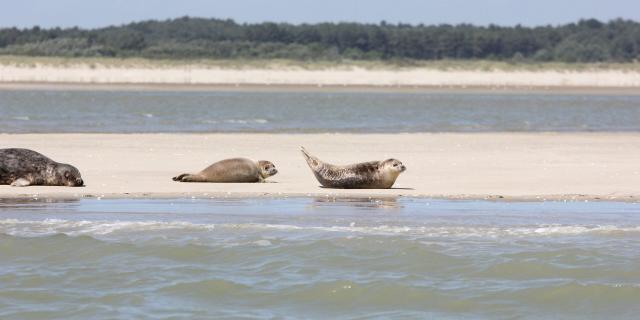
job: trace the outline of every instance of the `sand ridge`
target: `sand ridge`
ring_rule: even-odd
[[[640,133],[472,133],[342,134],[272,134],[242,133],[238,134],[0,134],[0,147],[21,147],[36,150],[59,162],[71,163],[80,169],[87,186],[82,188],[48,187],[19,188],[0,185],[0,198],[15,197],[171,197],[320,196],[327,197],[350,196],[403,196],[460,199],[549,200],[595,200],[636,201],[640,194]],[[407,166],[407,172],[400,175],[393,189],[379,190],[346,190],[320,188],[298,149],[302,145],[325,162],[340,164],[397,158]],[[241,184],[179,183],[170,179],[178,173],[198,171],[218,160],[237,156],[269,160],[275,163],[280,173],[268,179],[271,183]]]
[[[640,88],[640,72],[633,70],[589,70],[579,71],[557,70],[442,70],[420,67],[404,69],[368,69],[360,67],[319,69],[313,70],[293,67],[275,69],[251,67],[241,68],[228,68],[195,66],[131,67],[76,65],[65,66],[45,65],[25,66],[0,64],[0,83],[62,83],[85,84],[161,84],[184,85],[229,85],[233,86],[258,85],[337,86],[412,87],[485,87],[492,88],[511,87],[534,88],[560,87],[567,88]]]

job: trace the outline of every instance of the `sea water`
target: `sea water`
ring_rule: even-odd
[[[0,90],[0,133],[45,133],[68,132],[128,133],[149,132],[267,132],[271,133],[290,132],[294,133],[317,132],[380,132],[384,133],[407,132],[528,132],[551,131],[640,131],[640,95],[595,95],[552,93],[545,92],[517,93],[409,92],[380,92],[266,91],[259,92],[233,91],[127,91],[9,90]]]
[[[404,198],[320,198],[53,200],[29,199],[0,201],[0,319],[78,319],[329,318],[352,319],[377,318],[504,318],[635,319],[640,312],[640,204],[634,203],[590,202],[515,202],[453,201]]]

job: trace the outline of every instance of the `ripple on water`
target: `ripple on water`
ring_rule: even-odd
[[[640,309],[637,300],[640,295],[640,221],[631,205],[605,213],[582,204],[575,215],[564,206],[549,219],[537,213],[538,207],[467,203],[431,202],[428,207],[415,200],[401,200],[391,215],[387,209],[351,201],[311,206],[304,199],[287,202],[220,202],[171,200],[172,205],[161,201],[123,203],[122,210],[115,210],[120,201],[0,204],[0,319],[31,319],[51,317],[74,319],[97,318],[191,318],[222,317],[279,318],[303,315],[314,318],[403,317],[407,318],[546,317],[633,317]]]

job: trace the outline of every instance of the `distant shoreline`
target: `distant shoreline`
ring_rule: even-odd
[[[558,94],[605,95],[640,95],[639,87],[581,87],[559,86],[503,86],[499,87],[487,86],[471,86],[461,85],[439,86],[385,86],[363,85],[324,85],[290,84],[284,85],[244,84],[240,85],[230,84],[216,84],[130,83],[77,83],[55,82],[0,82],[0,90],[34,90],[57,91],[163,91],[192,92],[214,91],[233,92],[377,92],[400,93],[430,92],[437,93],[486,93],[509,94],[543,94],[547,93]]]
[[[459,62],[423,63],[411,66],[357,62],[342,64],[303,63],[288,61],[249,61],[245,63],[234,61],[210,61],[189,63],[182,61],[68,59],[64,60],[29,58],[12,60],[6,57],[0,57],[0,88],[55,89],[61,86],[71,89],[83,89],[90,85],[92,89],[107,88],[153,90],[271,90],[296,89],[309,90],[400,90],[413,91],[436,90],[488,90],[517,91],[576,90],[580,92],[620,90],[627,93],[640,88],[640,70],[635,64],[615,65],[610,67],[595,65],[591,68],[583,65],[512,65],[496,62]]]

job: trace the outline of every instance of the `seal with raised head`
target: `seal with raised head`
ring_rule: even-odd
[[[0,149],[0,184],[22,187],[33,185],[58,186],[68,186],[72,187],[83,186],[84,182],[78,169],[71,165],[56,162],[45,156],[33,150],[16,148],[11,148],[7,149]]]
[[[303,147],[301,147],[302,153],[315,176],[322,186],[332,188],[357,189],[386,189],[392,187],[400,173],[404,172],[406,168],[399,160],[393,159],[389,159],[382,161],[376,161],[360,163],[343,166],[339,166],[326,163],[313,156]]]
[[[187,182],[204,182],[227,183],[243,183],[262,182],[267,178],[274,175],[278,172],[273,163],[264,160],[256,161],[244,158],[233,158],[219,161],[213,164],[196,174],[191,174],[185,173],[172,178],[174,181]]]

